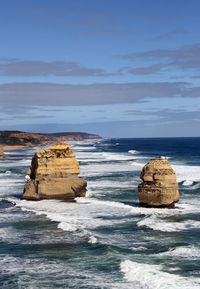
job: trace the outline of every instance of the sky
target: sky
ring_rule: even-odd
[[[183,137],[200,136],[200,20],[199,16],[200,6],[200,0],[183,1],[179,0],[64,0],[0,0],[0,130],[19,130],[44,133],[53,132],[65,132],[69,131],[95,133],[107,138],[118,137]]]

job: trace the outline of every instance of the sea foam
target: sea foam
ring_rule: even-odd
[[[187,278],[174,274],[163,271],[162,266],[158,265],[147,264],[134,262],[129,260],[124,260],[126,261],[121,262],[120,267],[121,271],[124,275],[127,280],[131,282],[130,288],[153,289],[161,289],[159,288],[168,289],[170,288],[175,289],[183,288],[181,289],[187,289],[189,288],[196,289],[200,288],[200,278],[194,278],[190,277]]]

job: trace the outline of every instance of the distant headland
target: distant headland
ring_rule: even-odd
[[[19,131],[1,130],[0,133],[0,145],[4,145],[4,150],[7,149],[7,150],[18,147],[18,148],[23,147],[40,146],[52,143],[64,141],[79,141],[87,139],[102,139],[102,137],[98,135],[81,132],[73,132],[49,133],[35,133]]]

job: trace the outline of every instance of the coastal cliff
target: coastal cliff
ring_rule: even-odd
[[[35,153],[32,159],[31,167],[28,172],[29,178],[30,178],[25,185],[23,195],[23,199],[30,200],[55,199],[72,200],[77,197],[84,197],[86,193],[86,189],[87,183],[83,178],[78,177],[80,170],[79,164],[74,155],[71,148],[68,144],[62,143],[58,143],[46,148],[42,149]]]
[[[45,134],[34,133],[18,131],[0,131],[0,143],[1,145],[12,146],[36,146],[45,145],[49,143],[52,143],[64,141],[79,141],[87,139],[101,139],[101,137],[97,135],[93,134],[84,133],[78,132],[65,132],[61,133]]]
[[[0,158],[4,157],[4,152],[3,145],[0,145]]]

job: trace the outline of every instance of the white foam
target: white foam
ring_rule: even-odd
[[[128,188],[132,189],[133,187],[137,186],[138,182],[137,182],[133,180],[127,181],[108,180],[104,180],[102,181],[92,181],[88,182],[88,188],[91,189],[97,189],[108,188],[108,187],[113,189],[118,188]],[[139,182],[139,177],[138,180]]]
[[[167,160],[171,158],[172,157],[166,156],[161,156],[161,159],[167,159]]]
[[[9,176],[13,173],[11,171],[7,170],[6,172],[2,173],[0,173],[0,176]]]
[[[138,151],[134,150],[131,150],[127,151],[131,154],[133,154],[140,153]]]
[[[95,200],[84,198],[78,198],[76,203],[63,202],[54,200],[46,200],[38,202],[30,201],[20,200],[16,202],[23,210],[32,211],[39,215],[46,215],[50,220],[58,222],[58,227],[66,231],[75,231],[80,230],[84,232],[84,234],[90,232],[91,229],[94,229],[100,226],[111,226],[116,223],[117,224],[125,222],[123,219],[121,220],[104,219],[104,217],[109,216],[122,216],[130,214],[130,207],[123,204],[112,202],[107,202]]]
[[[164,272],[162,266],[158,265],[139,263],[128,260],[124,260],[126,261],[121,262],[120,267],[121,271],[129,282],[134,282],[134,287],[129,288],[154,289],[161,289],[159,288],[167,289],[171,288],[172,289],[180,289],[178,288],[186,289],[190,288],[195,289],[199,289],[200,283],[200,278],[187,277],[187,278],[175,274]]]
[[[122,153],[104,152],[77,152],[76,154],[77,160],[83,162],[83,163],[92,162],[102,163],[103,162],[112,162],[112,165],[114,165],[114,162],[117,161],[123,162],[140,159],[144,159],[147,157],[139,156],[131,155],[131,156],[126,153]]]
[[[20,185],[25,183],[25,181],[20,179],[15,179],[11,178],[13,179],[0,179],[0,186],[5,186],[3,187],[8,186],[16,186],[20,184]]]
[[[7,160],[2,162],[1,160],[0,163],[0,167],[3,167],[1,168],[6,167],[4,168],[11,167],[26,166],[31,165],[31,159],[24,159],[20,160],[12,160],[8,162]]]
[[[120,216],[121,212],[122,216],[129,215],[139,215],[137,214],[145,215],[160,216],[158,215],[164,216],[168,216],[175,215],[179,213],[182,213],[182,208],[178,209],[174,209],[162,208],[147,208],[139,206],[132,206],[121,202],[102,200],[98,200],[94,198],[78,198],[75,200],[79,203],[85,204],[84,203],[93,205],[91,206],[96,208],[101,206],[104,207],[100,210],[106,210],[104,211],[110,210],[111,215],[112,211],[109,207],[113,208],[113,212],[117,215],[115,216]]]
[[[189,180],[185,180],[182,185],[185,186],[192,186],[194,182],[194,181]]]
[[[63,221],[64,222],[59,223],[57,227],[65,231],[74,232],[78,230],[78,228],[74,226],[73,225]],[[54,220],[58,218],[52,218],[52,217],[50,218]],[[49,215],[48,216],[49,218]]]
[[[172,166],[174,170],[176,173],[178,182],[182,182],[187,180],[192,181],[200,181],[200,166],[194,166],[182,165],[178,165],[172,164]]]
[[[165,256],[169,256],[181,258],[187,259],[198,260],[200,259],[200,248],[193,246],[183,246],[181,247],[177,247],[174,249],[170,250],[166,252],[161,253],[158,255]]]
[[[108,163],[100,164],[96,163],[92,164],[88,164],[84,165],[81,169],[81,172],[83,176],[102,176],[106,174],[109,174],[125,172],[131,172],[138,171],[138,175],[139,173],[139,172],[143,166],[144,165],[136,162],[133,162],[129,163],[125,162],[123,163]]]
[[[192,190],[195,190],[200,188],[200,182],[196,184],[191,187]]]
[[[136,224],[140,227],[143,226],[156,230],[168,232],[174,232],[186,230],[196,228],[200,228],[200,221],[187,220],[180,222],[174,222],[166,221],[160,218],[160,216],[158,216],[154,214],[154,215],[149,216],[144,218]]]
[[[130,156],[120,153],[122,154],[116,153],[103,153],[103,157],[108,160],[123,161],[135,159],[131,156]]]
[[[73,149],[75,151],[83,151],[87,150],[92,151],[90,150],[94,150],[97,148],[94,146],[74,146]]]
[[[88,243],[93,244],[97,244],[98,243],[98,239],[96,237],[92,236],[90,236],[88,242]]]

